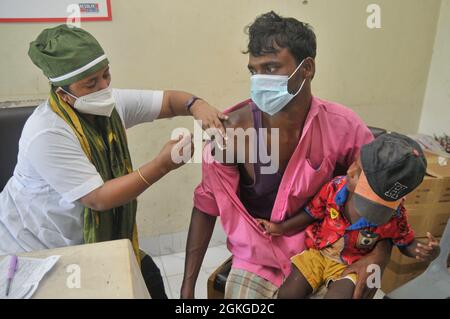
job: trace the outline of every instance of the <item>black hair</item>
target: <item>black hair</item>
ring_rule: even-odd
[[[285,18],[280,16],[273,11],[258,16],[253,23],[246,28],[246,32],[249,36],[248,50],[243,53],[249,53],[254,56],[260,56],[272,53],[277,53],[280,48],[287,48],[299,63],[307,57],[316,58],[316,37],[311,26],[309,24],[301,22],[294,18]]]

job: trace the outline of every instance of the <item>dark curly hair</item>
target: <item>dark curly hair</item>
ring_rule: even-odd
[[[316,37],[311,26],[309,24],[301,22],[293,18],[285,18],[280,16],[273,11],[271,11],[256,18],[254,22],[246,28],[246,32],[249,36],[248,50],[243,53],[249,53],[254,56],[259,56],[272,53],[277,53],[280,48],[287,48],[296,59],[298,63],[308,57],[316,58]]]

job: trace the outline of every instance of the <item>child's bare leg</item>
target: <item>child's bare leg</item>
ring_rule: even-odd
[[[343,278],[334,282],[329,285],[328,290],[325,296],[324,295],[324,299],[352,299],[355,287],[355,285],[352,280],[351,280],[347,278]]]
[[[314,291],[306,279],[296,267],[292,265],[292,269],[291,273],[283,284],[280,288],[278,294],[278,299],[301,299],[306,297]]]

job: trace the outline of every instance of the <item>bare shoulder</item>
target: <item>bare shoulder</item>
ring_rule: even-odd
[[[223,122],[226,129],[228,139],[226,143],[226,148],[220,147],[217,141],[213,143],[214,145],[212,153],[216,160],[221,163],[225,165],[235,165],[239,162],[238,158],[242,157],[238,154],[246,154],[247,145],[245,145],[245,151],[241,144],[239,147],[237,136],[235,129],[241,129],[245,130],[253,126],[253,122],[252,111],[250,103],[247,104],[227,114],[229,119]]]
[[[252,126],[253,124],[252,116],[252,112],[250,103],[248,103],[248,104],[227,114],[229,118],[225,121],[223,123],[226,129],[227,128],[243,128],[245,129]]]

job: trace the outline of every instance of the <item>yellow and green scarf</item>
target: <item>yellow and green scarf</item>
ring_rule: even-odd
[[[96,116],[94,125],[88,121],[65,102],[55,93],[55,89],[52,87],[49,100],[50,107],[57,114],[72,128],[79,141],[84,152],[100,174],[104,182],[131,173],[133,170],[124,127],[118,112],[114,109],[111,117]],[[84,243],[93,243],[127,238],[131,240],[136,257],[140,265],[140,254],[137,234],[136,217],[137,203],[135,199],[124,205],[101,213],[85,207],[83,213],[84,222],[83,227],[83,235]]]

